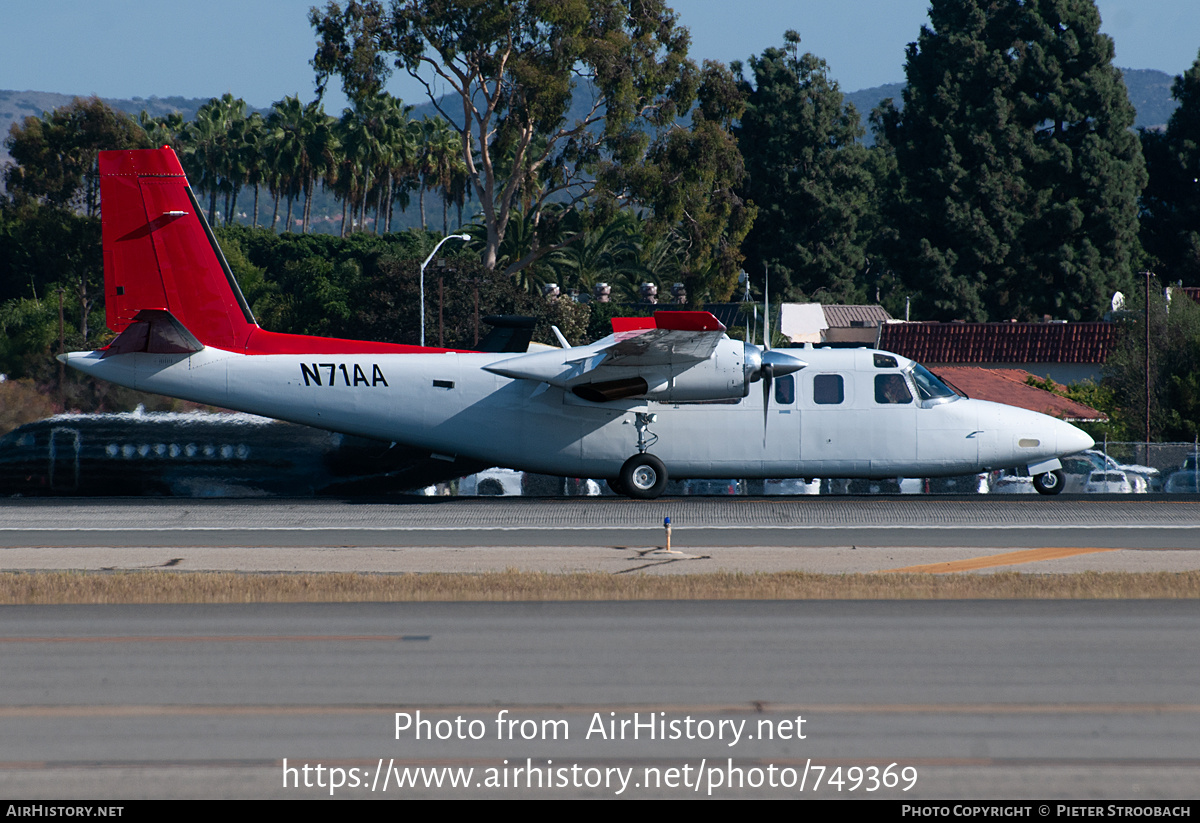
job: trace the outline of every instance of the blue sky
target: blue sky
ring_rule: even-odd
[[[262,108],[290,93],[309,99],[314,91],[309,61],[316,41],[307,21],[308,3],[285,0],[207,0],[203,3],[167,0],[157,3],[128,0],[44,0],[38,3],[5,3],[4,47],[0,50],[0,88],[120,97],[159,96],[211,97],[229,91]],[[904,51],[927,19],[928,0],[676,0],[671,4],[691,33],[693,59],[742,60],[782,41],[783,31],[796,28],[802,36],[802,48],[824,58],[845,92],[903,80]],[[1200,48],[1200,0],[1098,0],[1105,32],[1115,38],[1117,66],[1132,68],[1154,68],[1178,75],[1193,63]],[[389,89],[410,103],[423,101],[422,91],[411,79],[398,74]],[[339,93],[327,101],[327,110],[337,112],[345,102]]]

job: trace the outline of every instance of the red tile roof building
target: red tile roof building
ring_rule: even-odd
[[[936,375],[949,382],[972,398],[992,401],[1027,409],[1071,421],[1086,421],[1107,420],[1107,415],[1086,405],[1026,383],[1031,374],[1021,369],[989,369],[977,367],[965,367],[937,366],[933,370]]]
[[[1101,368],[1117,341],[1118,326],[1107,322],[1049,323],[913,323],[885,323],[880,330],[879,348],[896,353],[925,364],[973,365],[1025,369],[1041,376],[1049,376],[1062,384],[1089,378],[1099,380]]]

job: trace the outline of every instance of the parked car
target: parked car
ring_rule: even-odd
[[[1110,493],[1127,494],[1133,492],[1133,487],[1129,476],[1126,472],[1117,470],[1102,470],[1091,472],[1082,490],[1086,493]]]
[[[1062,459],[1064,470],[1067,474],[1067,483],[1063,491],[1087,491],[1084,486],[1091,471],[1099,470],[1120,471],[1125,473],[1133,493],[1145,493],[1158,490],[1161,485],[1161,476],[1159,470],[1152,467],[1134,464],[1122,464],[1099,450],[1087,450],[1076,455]],[[1068,466],[1077,462],[1084,459],[1090,466],[1090,470],[1081,470],[1080,475],[1073,476]],[[1072,488],[1073,484],[1080,488]]]
[[[743,481],[738,479],[690,479],[683,482],[682,495],[739,495],[743,493]]]
[[[1029,476],[1023,476],[1002,472],[999,476],[992,478],[990,489],[991,494],[1036,494],[1033,484],[1033,478]]]
[[[763,495],[820,495],[821,480],[815,479],[811,482],[807,482],[803,479],[797,478],[789,478],[785,479],[767,479],[763,481]]]
[[[1163,490],[1167,493],[1172,493],[1176,494],[1185,493],[1195,494],[1200,492],[1200,471],[1192,469],[1174,472],[1168,478]]]

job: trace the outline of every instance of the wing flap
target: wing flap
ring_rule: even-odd
[[[515,379],[530,379],[569,389],[580,384],[627,380],[643,370],[651,385],[657,385],[690,368],[709,359],[724,335],[724,326],[709,312],[656,312],[654,318],[613,318],[614,334],[591,345],[558,351],[532,353],[504,360],[484,367],[488,371]]]

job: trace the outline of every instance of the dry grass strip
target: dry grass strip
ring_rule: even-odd
[[[1190,599],[1200,597],[1200,572],[1160,573],[1095,572],[1046,575],[1017,572],[954,575],[900,574],[726,573],[661,576],[594,573],[558,574],[509,570],[476,574],[252,573],[144,571],[98,572],[30,572],[0,573],[0,605],[33,604],[84,604],[482,601],[486,602],[661,600],[1016,599]]]

